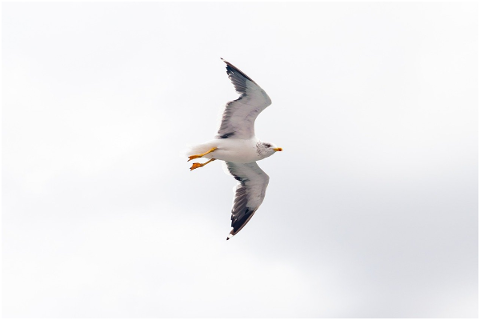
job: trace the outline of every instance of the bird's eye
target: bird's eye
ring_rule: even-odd
[[[269,144],[264,145],[268,148],[270,148],[272,146]]]

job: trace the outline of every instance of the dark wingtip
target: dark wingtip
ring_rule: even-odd
[[[227,65],[226,67],[227,71],[227,73],[229,76],[235,72],[238,72],[239,74],[252,82],[256,84],[255,81],[254,81],[243,72],[239,69],[229,62],[221,58]]]

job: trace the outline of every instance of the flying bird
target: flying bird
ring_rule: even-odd
[[[260,206],[264,199],[267,186],[269,182],[269,176],[258,166],[256,162],[283,150],[272,143],[262,142],[255,137],[254,123],[258,115],[271,104],[271,100],[267,94],[257,83],[236,67],[222,58],[226,65],[226,73],[240,96],[236,99],[227,103],[224,110],[219,131],[214,140],[192,147],[188,154],[190,155],[188,161],[199,158],[211,159],[204,163],[193,163],[190,169],[191,171],[204,166],[212,161],[219,160],[224,160],[230,173],[239,183],[236,187],[233,207],[231,213],[231,223],[232,229],[226,240],[228,240],[238,233],[250,220]]]

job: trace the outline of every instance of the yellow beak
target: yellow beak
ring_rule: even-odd
[[[272,150],[277,151],[281,151],[284,149],[280,148],[275,148]]]

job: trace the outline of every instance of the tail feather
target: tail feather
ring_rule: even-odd
[[[213,142],[209,142],[197,145],[192,146],[188,146],[187,150],[186,150],[185,154],[187,157],[193,155],[200,154],[204,153],[208,151],[214,147],[216,147],[215,143],[212,141]]]

